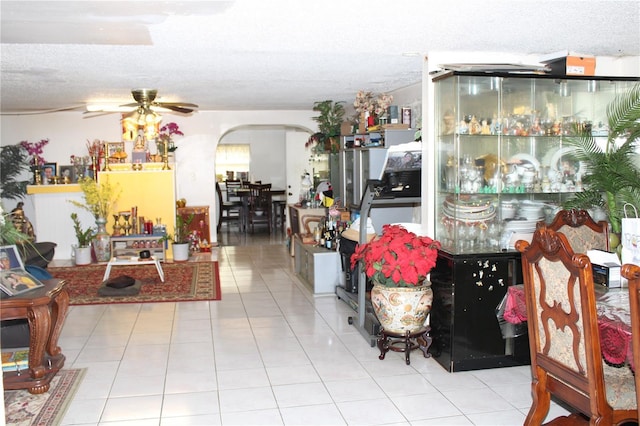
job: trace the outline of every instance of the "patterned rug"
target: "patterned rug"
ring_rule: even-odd
[[[32,395],[26,390],[8,390],[4,392],[5,410],[6,425],[19,426],[40,426],[59,425],[62,420],[67,409],[87,369],[63,369],[52,379],[49,391],[39,395]]]
[[[154,265],[124,266],[114,266],[111,271],[110,279],[124,274],[130,276],[142,282],[139,294],[131,296],[98,296],[98,290],[103,282],[103,276],[106,268],[104,264],[94,264],[85,266],[63,267],[51,267],[47,269],[53,277],[63,279],[67,282],[66,288],[70,296],[70,305],[77,305],[119,303],[174,302],[183,301],[220,300],[221,296],[218,263],[214,262],[187,262],[183,263],[161,263],[165,276],[165,283],[162,282]]]

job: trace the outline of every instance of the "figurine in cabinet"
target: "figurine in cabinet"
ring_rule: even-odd
[[[481,129],[480,134],[485,135],[490,135],[491,133],[491,129],[488,123],[488,121],[487,119],[483,119],[481,123]]]
[[[469,129],[468,125],[465,120],[460,120],[458,128],[458,134],[462,135],[467,134],[469,133]]]
[[[472,135],[476,135],[481,133],[481,125],[476,116],[474,115],[473,115],[469,124],[469,134]]]

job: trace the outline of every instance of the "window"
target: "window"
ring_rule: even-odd
[[[221,144],[217,146],[216,157],[216,162],[217,180],[222,181],[229,179],[239,179],[243,177],[246,181],[250,170],[250,144]]]

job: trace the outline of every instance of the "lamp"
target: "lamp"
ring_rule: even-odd
[[[159,131],[159,125],[162,119],[162,117],[147,106],[140,106],[134,111],[128,114],[123,114],[122,122],[123,134],[123,140],[132,141],[137,137],[139,129],[142,129],[147,140],[155,139]]]

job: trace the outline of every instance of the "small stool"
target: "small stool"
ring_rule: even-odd
[[[404,352],[406,364],[410,365],[410,352],[415,349],[421,349],[426,359],[430,357],[428,350],[432,343],[432,339],[429,335],[430,327],[426,326],[416,331],[412,332],[408,330],[404,333],[400,333],[392,332],[381,329],[377,341],[377,345],[381,352],[378,359],[383,360],[386,354],[389,350],[396,352]]]
[[[285,216],[286,206],[286,201],[282,200],[272,200],[272,210],[273,214],[272,215],[273,227],[274,231],[278,226],[278,222],[280,223],[280,227],[284,232],[286,220]]]

